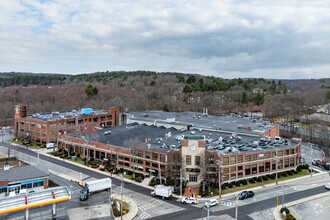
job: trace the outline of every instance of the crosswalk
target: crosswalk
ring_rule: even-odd
[[[152,201],[147,203],[143,205],[139,206],[139,208],[141,211],[145,211],[156,206],[161,205],[164,203],[163,201],[159,200],[154,200]]]
[[[220,202],[219,200],[219,205],[222,205],[230,207],[236,207],[236,203],[231,202],[223,200],[221,200]]]
[[[140,214],[139,217],[141,219],[147,219],[153,217],[151,215],[145,212],[142,212],[141,216]]]

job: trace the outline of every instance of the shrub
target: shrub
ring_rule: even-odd
[[[309,165],[307,164],[305,164],[303,168],[304,169],[309,169]]]
[[[228,186],[229,188],[233,188],[233,183],[229,183]]]
[[[81,154],[77,153],[77,157],[80,157],[80,155]]]
[[[46,145],[42,144],[41,143],[40,148],[45,148],[45,146]]]
[[[271,174],[270,177],[270,179],[275,179],[276,178],[276,174]]]
[[[293,171],[291,169],[289,172],[288,170],[288,175],[292,176],[293,175]]]
[[[263,176],[262,178],[265,182],[266,180],[267,182],[268,178],[267,176]]]
[[[155,186],[157,183],[154,177],[152,180],[151,180],[149,185],[151,186]]]
[[[93,167],[91,168],[98,168],[100,166],[96,164],[95,164],[91,166]]]
[[[246,179],[245,178],[242,182],[243,185],[247,185],[248,184]]]
[[[301,172],[302,169],[300,165],[299,165],[296,170],[297,172]]]
[[[291,214],[287,214],[285,218],[287,220],[296,220],[296,218]]]
[[[242,182],[238,181],[234,184],[238,187],[242,184],[240,183]]]
[[[105,171],[105,168],[100,168],[100,171]]]
[[[287,176],[287,172],[284,171],[282,174],[283,177],[286,177]]]
[[[255,183],[255,181],[252,177],[249,181],[251,183]]]
[[[262,178],[260,176],[257,178],[257,182],[262,182]]]
[[[228,183],[226,183],[222,184],[226,187],[228,187]]]
[[[277,175],[279,179],[282,175],[282,173],[279,173]],[[276,179],[276,174],[275,177]]]
[[[294,174],[298,174],[299,172],[295,170],[294,173]]]
[[[225,184],[222,184],[221,187],[222,190],[225,190],[226,188]]]
[[[90,161],[94,161],[94,157],[90,157],[89,160]]]
[[[111,167],[109,166],[105,166],[105,171],[106,169],[109,173],[111,171]]]
[[[142,182],[142,178],[141,177],[138,177],[134,180],[137,182],[141,183]]]

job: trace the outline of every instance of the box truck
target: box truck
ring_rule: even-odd
[[[80,192],[79,197],[81,201],[84,201],[88,199],[91,194],[101,191],[106,190],[110,190],[112,186],[112,182],[110,178],[106,178],[102,179],[86,182],[81,191]]]
[[[154,196],[158,196],[162,197],[162,199],[166,198],[171,199],[173,191],[173,187],[161,185],[156,185],[152,191],[151,190],[151,195]]]

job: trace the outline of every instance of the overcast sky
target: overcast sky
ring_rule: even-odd
[[[196,73],[226,78],[243,77],[288,78],[330,78],[330,2],[323,0],[283,0],[244,0],[238,1],[214,0],[161,0],[52,0],[0,0],[0,72],[14,71],[75,74],[110,70],[142,70]]]

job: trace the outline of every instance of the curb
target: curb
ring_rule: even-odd
[[[123,196],[123,201],[125,201],[127,203],[132,203],[130,204],[129,205],[129,212],[126,214],[122,216],[124,220],[129,220],[133,219],[137,216],[138,212],[138,206],[136,202],[133,199],[126,196]],[[116,194],[112,194],[111,198],[112,197],[114,199],[119,199],[120,201],[120,195]],[[122,219],[120,218],[122,217],[116,217],[113,219],[118,220]]]

